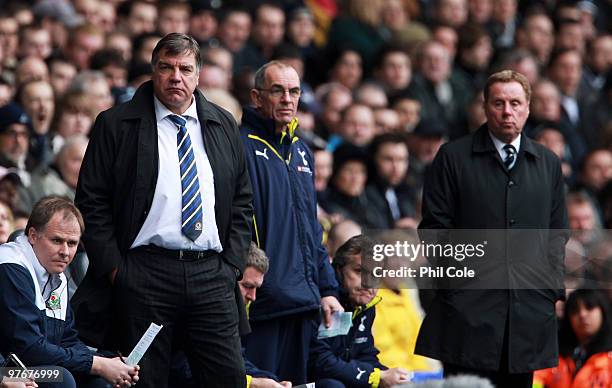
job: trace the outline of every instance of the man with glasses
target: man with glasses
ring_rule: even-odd
[[[31,120],[22,107],[14,103],[10,103],[0,109],[0,166],[8,168],[16,168],[18,174],[25,185],[29,185],[30,179],[29,171],[32,166],[28,157]]]
[[[270,267],[256,300],[249,309],[252,333],[244,339],[246,358],[262,369],[272,372],[281,380],[291,381],[295,384],[305,383],[310,339],[317,325],[313,325],[319,318],[319,308],[323,308],[325,323],[330,322],[332,311],[343,311],[337,299],[337,285],[327,254],[321,243],[321,228],[316,219],[316,195],[313,182],[314,158],[306,144],[296,136],[297,121],[295,117],[301,92],[299,76],[291,66],[273,60],[262,67],[255,73],[255,87],[250,91],[254,108],[246,107],[243,112],[241,133],[254,195],[253,241],[265,251],[270,260]]]

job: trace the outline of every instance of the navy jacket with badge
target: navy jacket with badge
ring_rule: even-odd
[[[253,190],[254,221],[253,230],[253,239],[266,253],[270,260],[270,268],[250,310],[250,320],[259,321],[319,309],[321,296],[336,295],[337,285],[326,251],[321,243],[322,231],[316,216],[316,195],[314,187],[314,159],[310,149],[293,133],[296,125],[290,125],[290,133],[276,134],[273,120],[264,118],[251,108],[245,108],[242,117],[241,133]]]
[[[28,366],[61,366],[74,373],[90,374],[93,361],[93,353],[78,339],[77,332],[74,328],[74,318],[68,301],[67,280],[62,274],[61,281],[55,301],[42,301],[41,287],[38,283],[45,275],[45,270],[40,266],[26,237],[21,235],[15,242],[3,244],[0,248],[0,318],[0,352],[5,355],[13,351]]]
[[[347,335],[321,339],[313,338],[309,359],[309,373],[315,382],[322,379],[332,379],[340,381],[347,387],[364,388],[372,386],[368,382],[370,374],[377,368],[383,370],[388,369],[380,363],[377,356],[379,352],[375,347],[372,329],[375,317],[375,305],[379,303],[381,299],[378,295],[365,306],[352,307],[341,289],[341,297],[340,301],[345,310],[353,313],[352,326]]]

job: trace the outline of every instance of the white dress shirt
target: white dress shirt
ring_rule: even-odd
[[[489,134],[497,151],[500,156],[502,161],[506,160],[507,155],[506,151],[502,148],[508,143],[505,143],[497,138],[489,131]],[[518,155],[520,148],[521,133],[519,136],[510,143],[516,150],[516,154],[518,159]]]
[[[561,104],[563,108],[566,112],[572,124],[575,125],[578,123],[580,117],[579,108],[576,98],[566,96],[562,94],[561,99]]]
[[[215,204],[214,175],[204,146],[202,133],[194,98],[189,108],[181,115],[186,121],[186,127],[190,137],[196,162],[202,202],[202,233],[194,242],[182,234],[181,227],[182,193],[180,175],[180,169],[177,146],[177,137],[178,127],[167,116],[174,114],[154,96],[154,102],[158,135],[159,163],[159,170],[152,205],[143,225],[131,247],[151,244],[170,249],[205,250],[214,250],[221,253],[222,249],[215,218]]]

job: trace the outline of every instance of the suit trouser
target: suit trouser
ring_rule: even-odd
[[[246,385],[244,368],[238,332],[238,314],[234,291],[237,276],[219,254],[195,261],[181,261],[168,257],[132,249],[121,263],[115,281],[114,292],[116,329],[121,349],[126,355],[133,348],[152,322],[163,325],[161,330],[139,363],[140,369],[139,387],[166,388],[173,349],[184,349],[194,377],[200,387],[242,387]]]

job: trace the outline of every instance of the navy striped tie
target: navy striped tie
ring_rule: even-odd
[[[200,193],[200,188],[196,164],[190,137],[186,127],[186,120],[178,115],[169,115],[170,120],[178,126],[177,141],[178,153],[180,168],[182,195],[182,225],[181,229],[184,235],[193,241],[197,239],[202,232],[202,201]]]
[[[507,144],[503,146],[504,151],[505,151],[507,156],[504,160],[504,164],[508,170],[512,169],[513,168],[515,163],[516,163],[516,156],[517,152],[514,146],[510,144]]]

